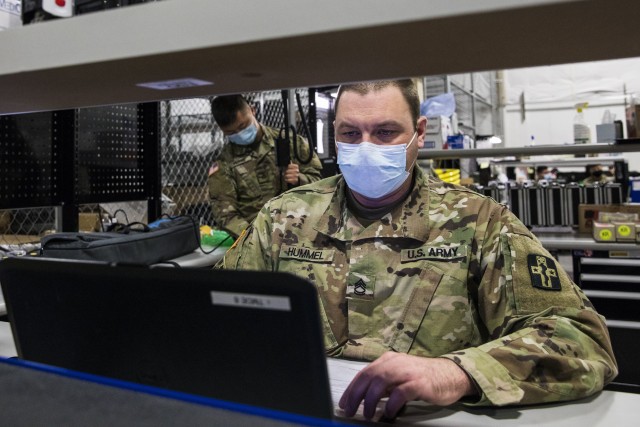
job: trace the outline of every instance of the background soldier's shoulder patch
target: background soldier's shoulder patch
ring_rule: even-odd
[[[553,290],[557,291],[561,290],[561,285],[555,261],[551,258],[543,255],[535,254],[529,254],[527,259],[529,274],[530,272],[533,287],[545,290]]]

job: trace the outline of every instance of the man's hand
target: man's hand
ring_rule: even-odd
[[[475,394],[476,390],[470,378],[457,364],[450,360],[442,358],[428,358],[408,355],[401,353],[387,352],[358,373],[349,385],[340,400],[339,405],[345,412],[346,416],[350,417],[355,414],[360,404],[364,400],[364,417],[370,419],[374,416],[377,403],[383,398],[389,396],[384,413],[386,418],[394,418],[407,401],[420,400],[441,406],[445,406],[454,403],[464,396]]]
[[[284,174],[284,178],[285,182],[294,186],[297,186],[299,183],[299,168],[298,164],[292,163],[290,163],[287,167]]]

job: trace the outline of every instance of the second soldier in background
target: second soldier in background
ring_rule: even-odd
[[[250,224],[264,204],[290,187],[306,184],[320,180],[322,167],[320,160],[314,152],[308,164],[303,164],[295,158],[282,172],[276,163],[275,144],[280,130],[260,124],[255,116],[255,110],[241,95],[217,96],[212,103],[212,113],[216,122],[230,142],[223,149],[220,155],[209,171],[208,184],[211,207],[217,226],[225,230],[236,237]],[[302,159],[309,158],[309,145],[303,138],[298,136],[295,143]]]

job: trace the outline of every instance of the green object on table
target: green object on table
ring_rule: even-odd
[[[215,246],[226,247],[230,247],[234,243],[234,239],[226,231],[218,230],[211,230],[210,234],[203,234],[201,237],[201,244],[203,245],[217,247]]]

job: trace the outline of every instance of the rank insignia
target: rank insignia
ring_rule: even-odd
[[[374,299],[374,289],[375,279],[353,272],[348,275],[347,280],[347,298]]]
[[[545,290],[553,290],[557,291],[561,290],[561,286],[557,268],[554,259],[542,255],[534,254],[530,254],[527,259],[528,263],[528,267],[531,277],[533,287]]]

